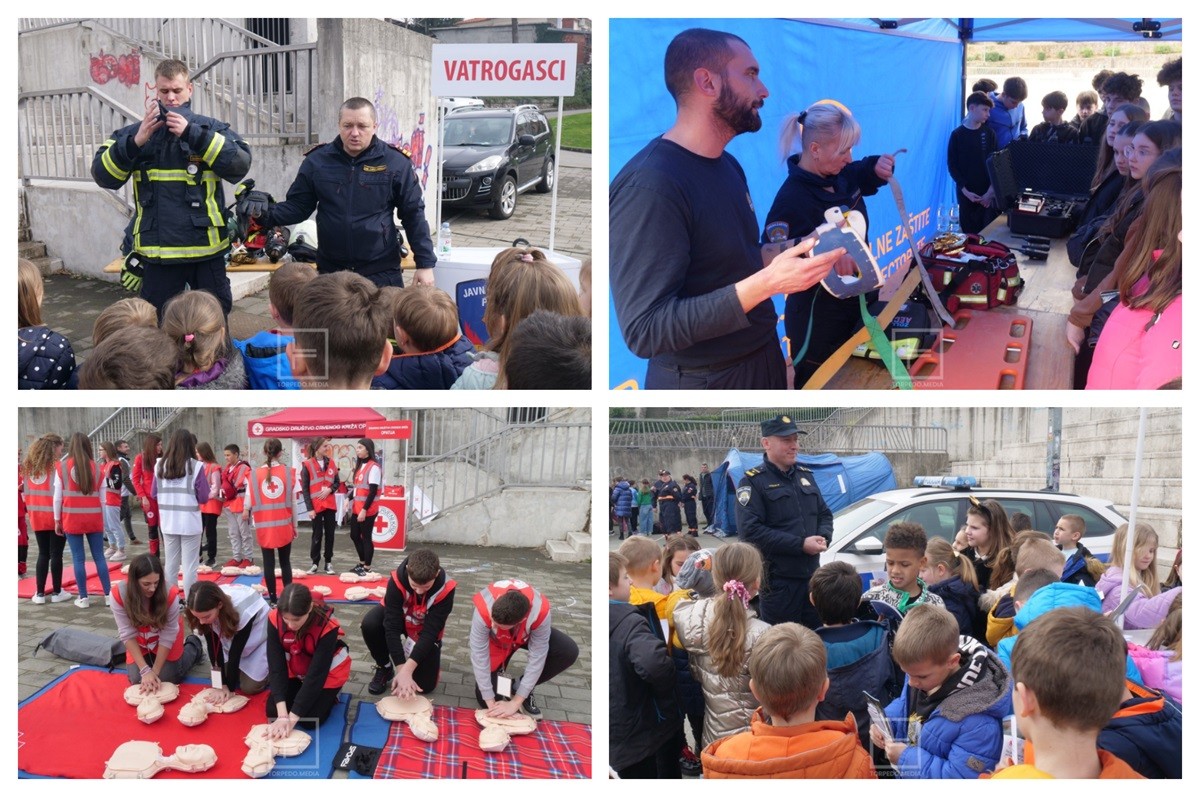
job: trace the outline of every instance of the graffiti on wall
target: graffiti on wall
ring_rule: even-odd
[[[378,119],[377,136],[389,144],[408,150],[411,154],[411,159],[423,189],[427,186],[432,155],[432,145],[426,143],[424,124],[426,115],[423,111],[419,113],[417,123],[406,138],[402,130],[398,115],[395,109],[384,101],[384,90],[377,86],[373,99]]]
[[[118,56],[111,53],[105,53],[102,48],[98,54],[90,56],[90,74],[93,81],[100,85],[104,85],[114,80],[124,86],[132,87],[141,82],[141,76],[140,65],[141,57],[136,49],[131,48],[129,53]]]

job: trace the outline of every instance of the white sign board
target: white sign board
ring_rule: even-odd
[[[432,48],[432,93],[437,97],[478,96],[571,96],[575,95],[575,81],[577,48],[575,44],[434,44]]]

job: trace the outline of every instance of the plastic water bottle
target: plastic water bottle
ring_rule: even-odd
[[[438,255],[443,256],[449,256],[451,252],[451,230],[449,222],[442,222],[438,235],[437,250]]]

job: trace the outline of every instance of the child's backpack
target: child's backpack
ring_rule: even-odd
[[[232,340],[234,344],[242,354],[250,389],[270,390],[275,389],[293,390],[299,388],[299,382],[294,378],[286,352],[286,346],[294,339],[268,330],[264,330],[245,340]]]
[[[58,656],[75,662],[108,668],[110,672],[117,667],[124,666],[126,659],[125,644],[119,640],[71,627],[62,627],[51,632],[35,648],[34,655],[41,647]]]

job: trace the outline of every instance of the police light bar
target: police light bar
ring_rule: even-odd
[[[914,478],[914,486],[919,487],[937,487],[970,488],[977,487],[979,483],[977,478],[972,476],[918,476]]]

